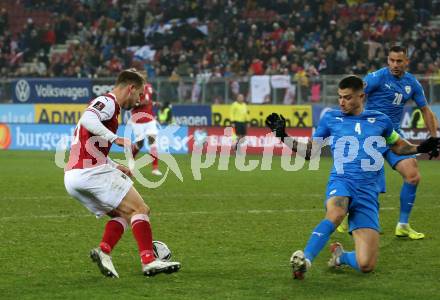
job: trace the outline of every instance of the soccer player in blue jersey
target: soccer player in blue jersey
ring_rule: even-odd
[[[405,71],[409,62],[405,48],[400,46],[394,46],[390,48],[388,56],[388,66],[367,75],[364,79],[364,90],[367,96],[366,109],[379,111],[385,114],[391,119],[395,131],[401,134],[400,129],[400,124],[402,117],[404,104],[409,100],[413,99],[422,112],[426,126],[432,137],[437,137],[437,121],[434,114],[427,104],[423,89],[421,85],[413,75]],[[400,194],[400,212],[399,221],[395,229],[395,235],[399,237],[408,237],[415,240],[424,238],[424,234],[416,231],[411,228],[409,224],[409,217],[415,201],[417,187],[420,181],[420,176],[415,155],[397,155],[388,149],[383,155],[392,168],[400,173],[403,178],[403,183]]]
[[[371,110],[364,110],[363,104],[365,97],[362,79],[356,76],[348,76],[340,81],[338,90],[340,110],[334,110],[327,112],[321,120],[311,140],[307,144],[306,158],[310,158],[311,153],[315,153],[316,147],[320,148],[324,139],[328,139],[332,152],[334,163],[331,171],[327,188],[325,205],[326,211],[325,218],[313,230],[304,250],[295,251],[290,258],[294,278],[302,279],[305,273],[311,266],[313,260],[323,248],[336,228],[348,213],[349,232],[353,235],[356,251],[346,252],[340,243],[335,243],[330,246],[332,256],[329,262],[330,267],[346,265],[362,272],[369,272],[374,269],[378,255],[379,241],[379,209],[378,196],[381,191],[380,177],[383,167],[384,160],[382,154],[388,144],[392,151],[398,154],[404,155],[437,151],[440,144],[440,139],[431,137],[418,146],[411,144],[402,138],[394,129],[390,118],[379,112]],[[299,148],[299,142],[285,134],[285,121],[283,117],[272,113],[266,120],[266,124],[288,145],[295,151]]]

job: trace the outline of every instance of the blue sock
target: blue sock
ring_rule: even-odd
[[[401,187],[400,200],[400,215],[399,222],[402,223],[408,223],[409,217],[410,214],[414,204],[416,195],[417,185],[413,185],[409,183],[405,182],[404,181],[402,188]]]
[[[305,257],[311,261],[316,257],[329,240],[330,236],[334,231],[335,227],[333,223],[327,219],[324,219],[316,226],[311,235],[304,250]]]
[[[357,262],[355,251],[350,252],[343,252],[339,259],[340,259],[340,264],[343,265],[348,265],[354,269],[358,271],[361,271]]]

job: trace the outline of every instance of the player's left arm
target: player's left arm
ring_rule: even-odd
[[[417,105],[420,109],[422,112],[423,118],[426,126],[430,133],[431,137],[437,137],[438,120],[437,119],[435,115],[428,105],[427,102],[426,98],[424,94],[423,88],[420,83],[416,80],[414,86],[413,84],[414,91],[413,98]]]
[[[431,137],[424,141],[418,145],[413,144],[408,141],[400,136],[397,132],[393,130],[391,134],[386,137],[386,143],[390,145],[390,149],[395,153],[399,155],[409,155],[421,153],[430,153],[430,159],[433,157],[437,157],[440,146],[440,138],[435,137]]]
[[[420,109],[422,113],[425,124],[430,133],[431,136],[433,137],[437,137],[438,120],[437,119],[435,115],[428,105],[426,105],[420,108]]]

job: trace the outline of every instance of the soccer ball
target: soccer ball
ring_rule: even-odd
[[[163,261],[170,261],[171,257],[171,252],[167,245],[164,243],[160,241],[153,241],[153,250],[155,257]]]

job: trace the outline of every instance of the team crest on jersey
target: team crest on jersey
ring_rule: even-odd
[[[405,90],[407,94],[410,94],[411,90],[411,86],[405,86]]]
[[[105,104],[99,101],[97,101],[93,106],[93,108],[98,109],[96,110],[102,111],[102,110],[105,106]]]
[[[370,123],[374,123],[376,120],[376,118],[367,118],[367,121]]]

